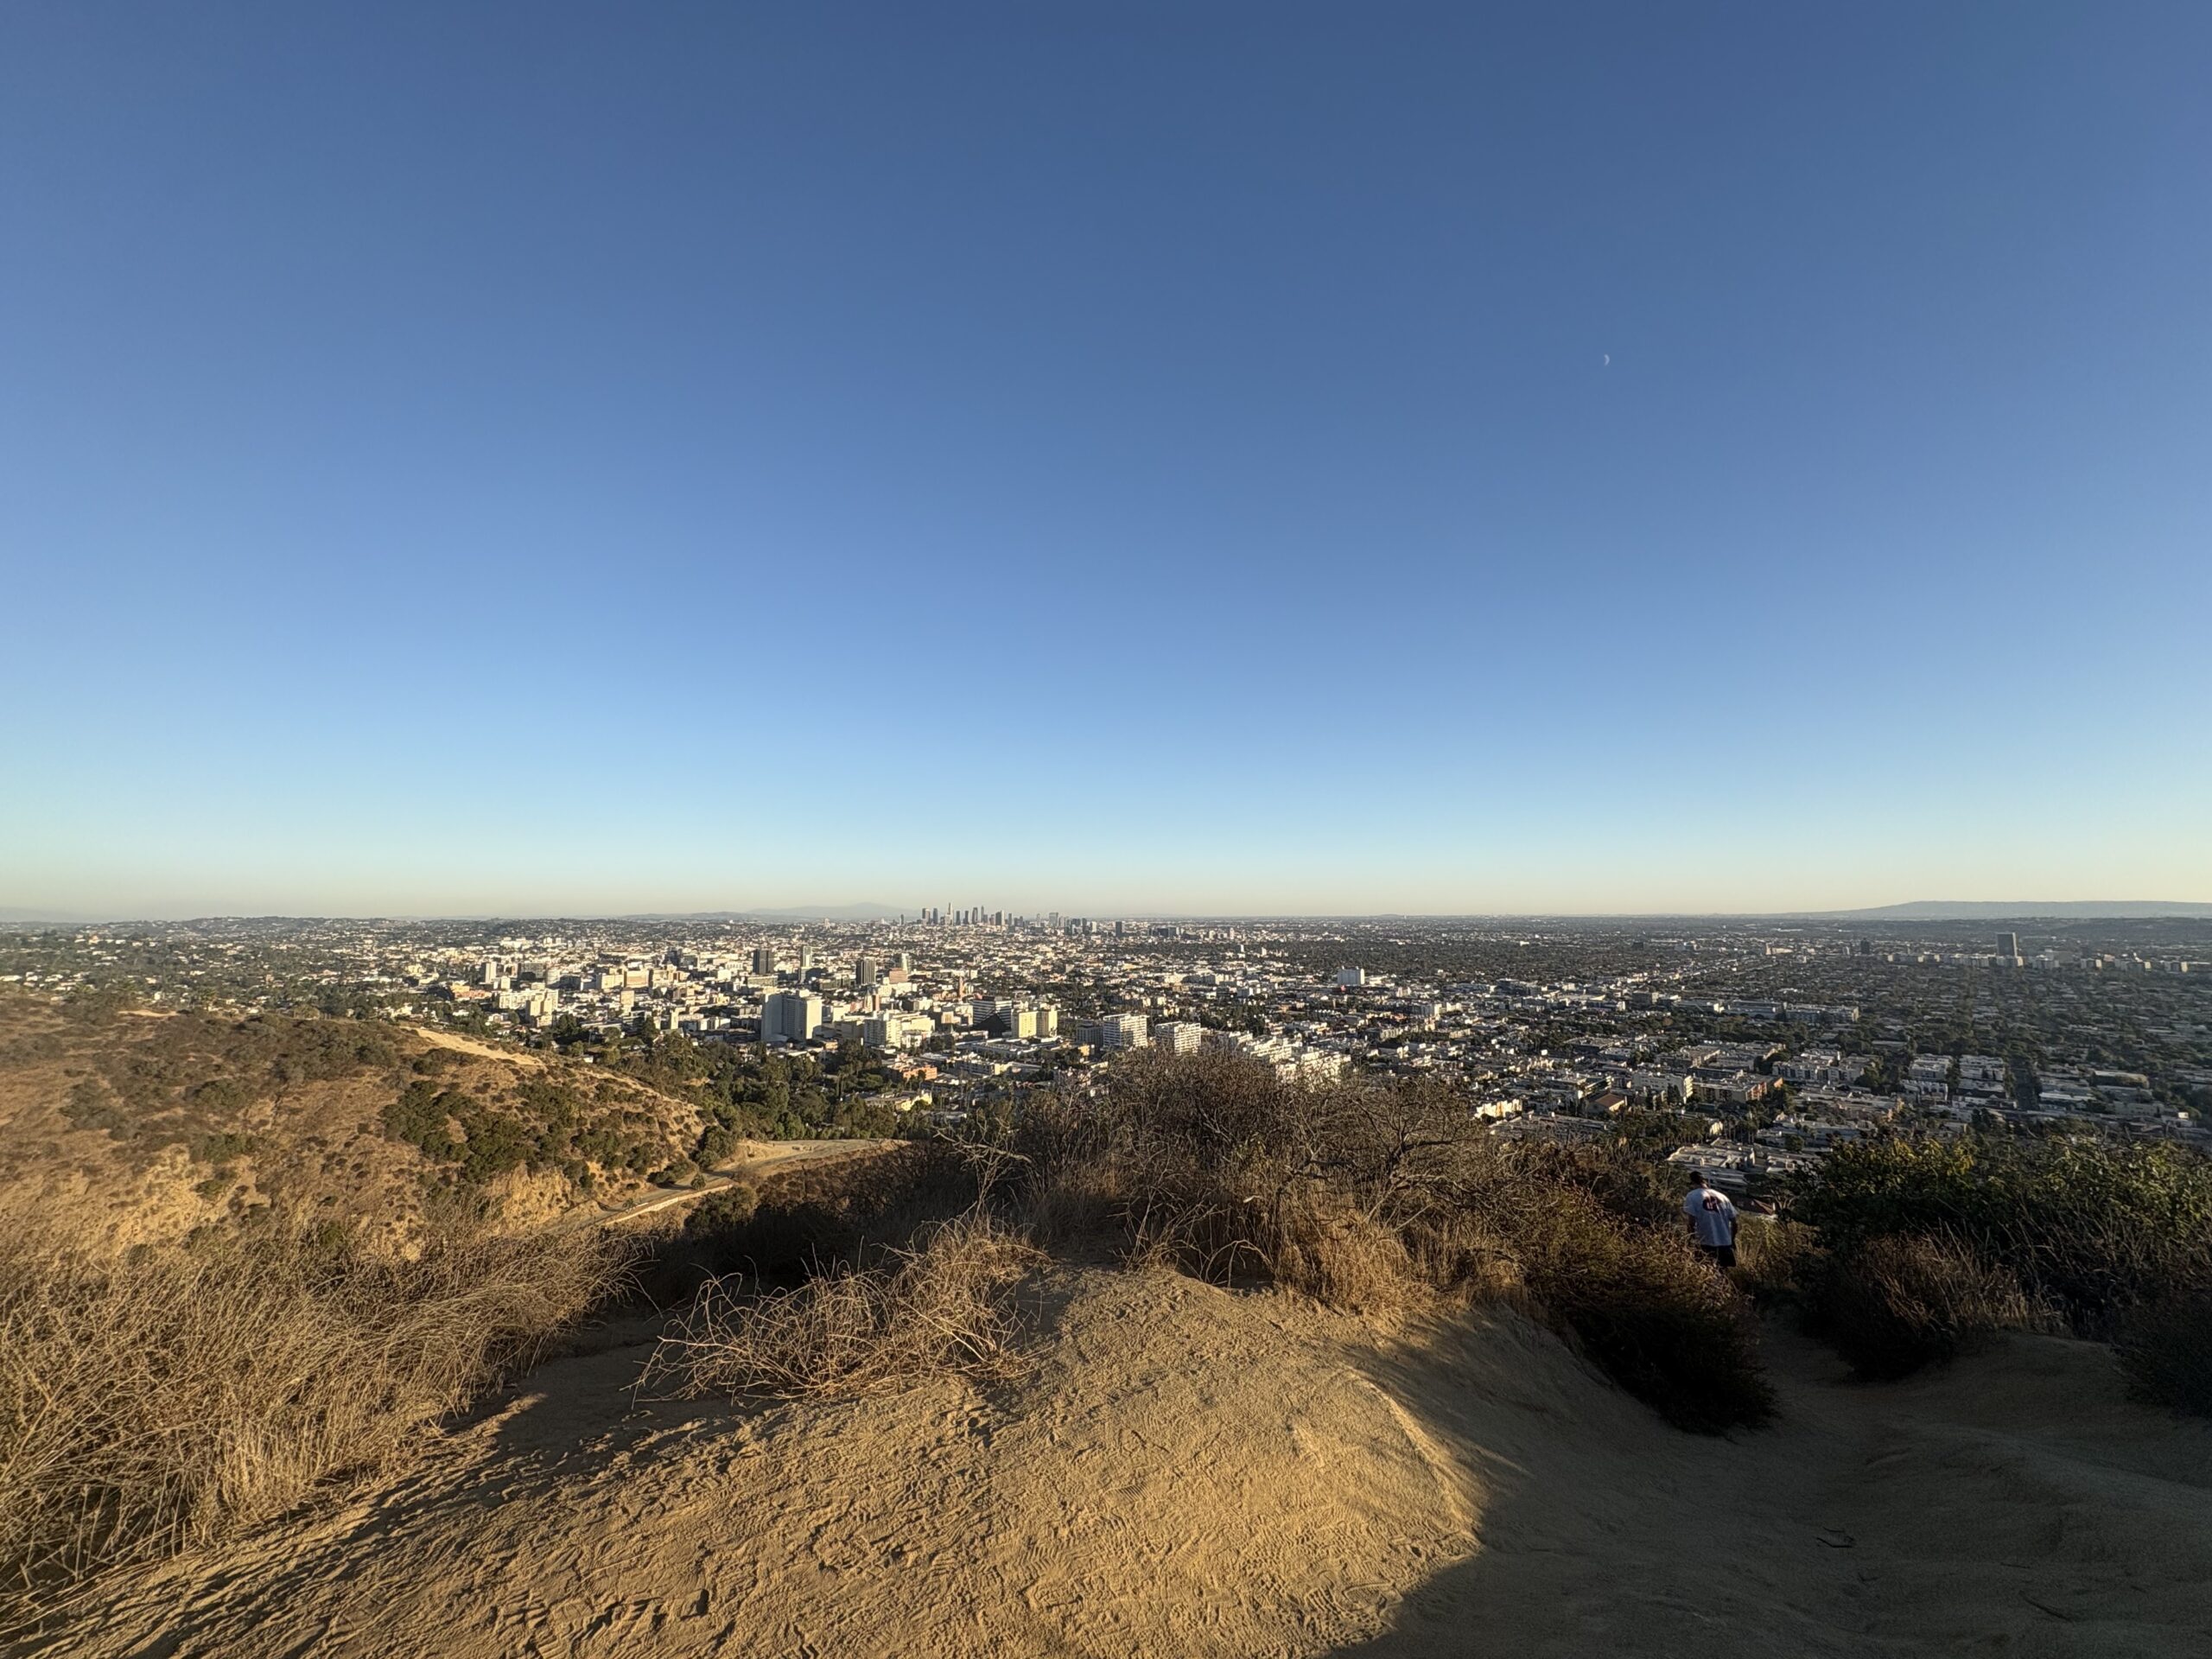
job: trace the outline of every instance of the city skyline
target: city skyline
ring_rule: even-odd
[[[1580,10],[1286,6],[910,9],[293,12],[251,5],[22,10],[0,25],[0,906],[72,914],[628,914],[798,905],[831,894],[984,893],[1006,907],[1104,914],[1778,914],[1940,900],[2212,899],[2212,696],[2201,638],[2212,607],[2212,315],[2202,302],[2212,12],[1865,6],[1839,16],[1619,4]]]

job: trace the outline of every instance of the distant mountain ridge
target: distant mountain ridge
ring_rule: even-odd
[[[2168,918],[2212,918],[2212,903],[2143,900],[2008,901],[1963,901],[1922,900],[1870,908],[1818,912],[1822,917],[1836,919],[1965,920],[2047,918],[2114,919],[2139,919]]]

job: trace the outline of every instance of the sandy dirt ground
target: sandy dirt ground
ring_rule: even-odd
[[[430,1046],[479,1058],[497,1060],[532,1070],[544,1070],[545,1063],[543,1057],[518,1046],[490,1044],[435,1025],[410,1026],[405,1028]]]
[[[1550,1337],[1504,1313],[1382,1330],[1275,1293],[1233,1294],[1167,1275],[1057,1268],[1039,1288],[1039,1363],[1027,1380],[989,1393],[943,1379],[895,1396],[824,1405],[703,1407],[634,1399],[642,1346],[617,1347],[544,1366],[498,1409],[439,1436],[409,1478],[326,1516],[103,1586],[40,1652],[145,1659],[577,1656],[1376,1656],[2212,1655],[2212,1431],[2128,1404],[2103,1350],[2023,1338],[1934,1377],[1884,1389],[1851,1387],[1824,1352],[1782,1334],[1773,1339],[1785,1414],[1777,1427],[1721,1441],[1680,1435],[1598,1379]]]

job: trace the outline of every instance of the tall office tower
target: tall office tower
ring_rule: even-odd
[[[761,1017],[761,1036],[763,1042],[779,1039],[796,1042],[807,1040],[822,1020],[823,1004],[820,997],[803,991],[779,991],[765,999]]]
[[[911,972],[912,964],[911,954],[904,950],[896,953],[894,959],[894,966],[899,970]]]
[[[2019,956],[2018,935],[2013,932],[2003,932],[1997,936],[1997,955],[2009,958]]]
[[[859,988],[872,988],[877,981],[877,966],[872,957],[863,954],[856,957],[853,970],[853,983]]]
[[[762,976],[772,975],[776,972],[776,953],[772,946],[755,946],[751,954],[751,971],[755,975]]]
[[[812,969],[815,966],[814,953],[812,948],[802,946],[799,952],[798,972],[803,976]]]

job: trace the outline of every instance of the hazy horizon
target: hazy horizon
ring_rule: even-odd
[[[1213,908],[1079,912],[1060,909],[1051,913],[1104,920],[1259,922],[1410,921],[1414,922],[1675,921],[1742,921],[1853,918],[1965,923],[1988,919],[2197,919],[2212,917],[2212,903],[2136,899],[1977,901],[1925,899],[1834,910],[1715,911],[1326,911],[1309,910],[1245,911]],[[353,921],[389,923],[702,921],[728,919],[797,925],[817,920],[857,924],[917,920],[928,908],[861,902],[810,906],[701,906],[661,911],[502,910],[467,911],[259,912],[178,909],[144,912],[44,911],[35,907],[0,906],[0,930],[13,925],[101,925],[197,921]],[[1038,918],[1049,912],[1040,910],[1005,913]]]
[[[2202,205],[2212,11],[2170,6],[1965,8],[1125,6],[327,11],[224,4],[19,9],[1,24],[0,575],[5,575],[0,906],[85,914],[607,914],[785,906],[843,892],[1091,914],[1776,914],[1948,900],[2212,899],[2205,618],[2212,615],[2212,219]]]

